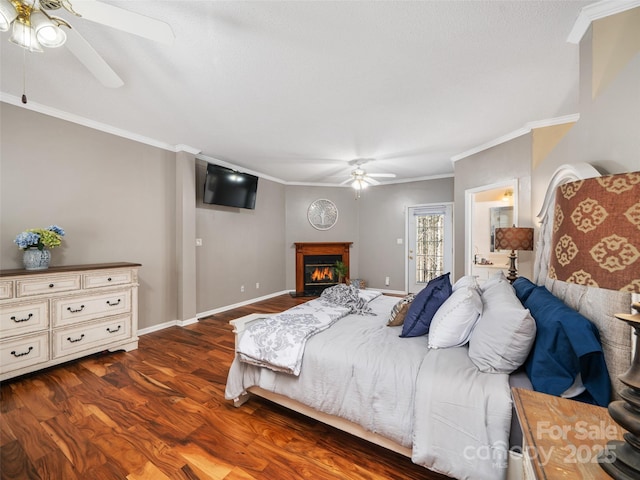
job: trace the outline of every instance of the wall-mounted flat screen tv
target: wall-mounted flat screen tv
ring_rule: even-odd
[[[258,177],[245,173],[238,172],[228,168],[212,164],[208,164],[204,188],[203,203],[250,209],[255,209],[256,195],[257,191]]]

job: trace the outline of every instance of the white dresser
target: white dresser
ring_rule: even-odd
[[[138,302],[138,269],[141,264],[127,263],[112,263],[74,266],[54,267],[44,271],[0,270],[0,381],[101,351],[132,350],[137,348]]]

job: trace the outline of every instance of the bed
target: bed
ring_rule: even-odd
[[[264,335],[264,327],[274,316],[255,314],[233,320],[237,353],[229,372],[225,396],[240,407],[251,395],[257,395],[406,456],[429,469],[460,479],[517,479],[521,470],[517,454],[511,447],[518,445],[517,424],[513,420],[510,384],[527,382],[521,368],[534,340],[536,326],[515,305],[503,282],[498,278],[478,290],[482,303],[482,315],[493,318],[493,331],[488,320],[478,320],[467,332],[445,332],[455,339],[445,348],[429,348],[433,334],[400,337],[398,327],[387,326],[391,312],[399,303],[399,299],[364,290],[354,305],[332,310],[321,298],[282,313],[310,315],[312,311],[323,312],[324,317],[313,319],[318,329],[302,341],[302,349],[287,353],[291,357],[284,363],[256,360],[246,346],[247,337]],[[617,378],[631,363],[631,336],[629,327],[613,318],[613,314],[628,311],[632,300],[629,294],[574,285],[548,279],[545,268],[548,262],[553,194],[558,184],[598,174],[594,169],[582,165],[561,167],[553,177],[540,216],[540,232],[536,254],[535,284],[542,285],[597,326],[614,392],[618,389]],[[513,318],[520,322],[504,335],[509,338],[496,347],[491,343],[505,318]],[[452,285],[450,295],[474,285],[457,285],[462,279]],[[439,307],[433,318],[444,315]],[[467,342],[472,334],[477,341]],[[477,299],[466,303],[477,305]]]

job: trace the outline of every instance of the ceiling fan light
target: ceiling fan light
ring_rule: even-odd
[[[52,22],[45,14],[40,11],[34,11],[31,15],[31,25],[35,32],[38,42],[43,46],[50,48],[54,48],[62,46],[66,40],[66,34],[60,27]]]
[[[361,178],[356,178],[351,185],[355,190],[362,190],[366,188],[367,187],[367,183]]]
[[[8,31],[11,24],[17,17],[18,13],[12,3],[8,0],[0,0],[0,31]]]
[[[11,35],[9,39],[12,42],[32,52],[41,52],[43,51],[38,41],[34,30],[20,17],[14,21]]]

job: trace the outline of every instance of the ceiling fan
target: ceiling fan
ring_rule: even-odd
[[[355,166],[356,168],[350,172],[350,177],[341,183],[341,185],[350,184],[356,191],[356,198],[359,198],[361,190],[365,189],[369,185],[378,185],[381,183],[374,178],[395,178],[396,175],[392,173],[367,173],[361,166],[376,159],[369,158],[359,158],[349,161],[349,165]]]
[[[65,45],[74,56],[105,86],[113,88],[121,87],[124,83],[105,61],[78,32],[75,28],[65,20],[51,13],[63,9],[75,16],[169,45],[173,43],[174,35],[170,25],[164,22],[94,0],[0,0],[0,31],[7,31],[11,29],[10,41],[31,52],[43,52],[42,47],[53,48]],[[23,94],[23,103],[26,103],[26,98]]]

